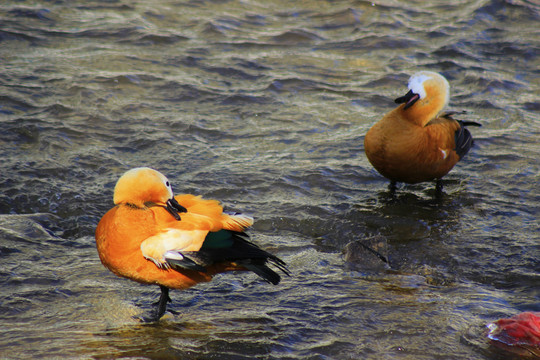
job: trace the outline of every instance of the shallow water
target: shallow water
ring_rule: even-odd
[[[540,41],[540,7],[536,2],[484,0],[455,2],[389,1],[190,1],[8,1],[0,5],[0,148],[2,163],[0,177],[0,284],[0,355],[6,358],[59,358],[243,359],[499,359],[508,358],[485,341],[485,323],[523,311],[540,311],[539,179]],[[153,324],[142,324],[135,319],[151,311],[160,290],[115,277],[100,264],[92,234],[101,216],[112,206],[112,188],[123,171],[136,166],[153,166],[169,176],[177,193],[190,192],[221,200],[230,209],[246,212],[256,217],[251,239],[287,262],[293,274],[276,287],[267,285],[251,274],[224,274],[186,291],[173,291],[171,309],[178,311]],[[392,198],[387,183],[368,163],[363,150],[363,136],[371,125],[394,106],[393,99],[404,94],[408,76],[421,68],[443,73],[452,85],[451,110],[467,110],[464,119],[481,122],[482,128],[471,128],[476,146],[445,178],[443,198],[435,197],[433,183],[401,186]],[[387,268],[371,255],[353,246],[358,240],[375,247],[391,261]]]

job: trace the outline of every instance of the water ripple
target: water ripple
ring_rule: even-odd
[[[4,357],[89,357],[318,359],[327,358],[500,358],[477,330],[492,320],[526,310],[538,310],[538,109],[538,5],[532,1],[489,0],[454,3],[343,1],[302,3],[217,1],[177,2],[9,2],[0,6],[0,90],[1,129],[0,220],[3,295],[0,299],[2,319],[0,350]],[[130,166],[153,166],[168,175],[178,193],[191,192],[220,199],[228,210],[247,212],[257,220],[250,234],[256,243],[286,260],[293,274],[276,287],[265,286],[250,274],[224,274],[185,292],[172,292],[171,308],[181,313],[154,324],[141,324],[134,318],[152,310],[159,290],[114,277],[100,264],[92,237],[101,215],[111,207],[115,179]],[[363,154],[363,136],[372,124],[395,106],[393,99],[404,94],[408,77],[420,68],[444,73],[451,85],[450,109],[467,110],[462,119],[481,122],[483,127],[472,129],[475,146],[444,180],[444,195],[436,198],[433,184],[400,185],[394,197],[388,192],[388,182],[373,169]],[[369,254],[353,247],[361,242],[379,248],[389,260],[389,266],[369,262]]]

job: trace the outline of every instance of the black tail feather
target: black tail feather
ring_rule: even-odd
[[[455,133],[455,150],[460,159],[460,160],[467,154],[474,144],[474,142],[471,133],[467,130],[465,126],[470,125],[477,126],[481,126],[481,124],[474,122],[457,120],[460,126],[460,127]]]
[[[268,261],[286,275],[289,276],[291,275],[290,272],[287,267],[286,263],[277,257],[272,255],[272,256],[268,258]]]
[[[480,123],[472,121],[458,120],[453,117],[455,115],[463,115],[469,113],[465,110],[461,110],[463,111],[448,111],[441,114],[440,116],[447,119],[454,120],[458,121],[462,126],[476,126],[480,127],[482,126]]]
[[[459,121],[461,125],[468,126],[475,126],[480,127],[483,126],[479,123],[472,121],[457,120]]]
[[[281,281],[281,276],[277,273],[264,264],[258,264],[243,262],[238,263],[243,266],[247,269],[253,272],[266,281],[271,284],[276,285]]]
[[[290,272],[287,268],[286,263],[277,257],[268,253],[269,256],[261,262],[261,261],[256,262],[251,261],[247,263],[241,262],[238,263],[250,270],[266,281],[273,284],[273,285],[277,285],[281,280],[281,276],[273,270],[266,265],[270,263],[277,268],[286,275],[290,277]]]

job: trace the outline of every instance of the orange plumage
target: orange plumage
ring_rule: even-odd
[[[468,125],[480,125],[476,123],[456,121],[449,115],[439,115],[448,102],[449,94],[449,85],[445,78],[439,74],[433,72],[423,71],[412,76],[409,82],[409,93],[395,101],[402,104],[387,114],[368,131],[364,140],[365,151],[368,159],[378,172],[393,182],[417,183],[443,178],[469,150],[473,144],[471,133],[463,126]]]
[[[272,263],[285,273],[288,273],[282,261],[248,241],[243,231],[253,223],[253,218],[239,214],[232,215],[224,213],[221,205],[215,200],[205,200],[198,196],[186,194],[174,197],[169,181],[160,173],[150,168],[136,168],[127,172],[119,179],[115,188],[114,197],[115,206],[102,217],[96,229],[96,242],[99,255],[103,264],[114,273],[141,283],[160,285],[162,290],[158,312],[158,318],[163,314],[168,298],[168,288],[185,289],[201,282],[210,281],[213,274],[234,270],[252,270],[269,282],[276,284],[280,279],[279,275],[266,266],[268,262]]]

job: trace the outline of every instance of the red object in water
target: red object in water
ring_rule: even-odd
[[[491,341],[491,343],[508,351],[525,356],[540,357],[540,312],[525,312],[506,319],[500,319],[487,325],[490,331],[487,336]]]

